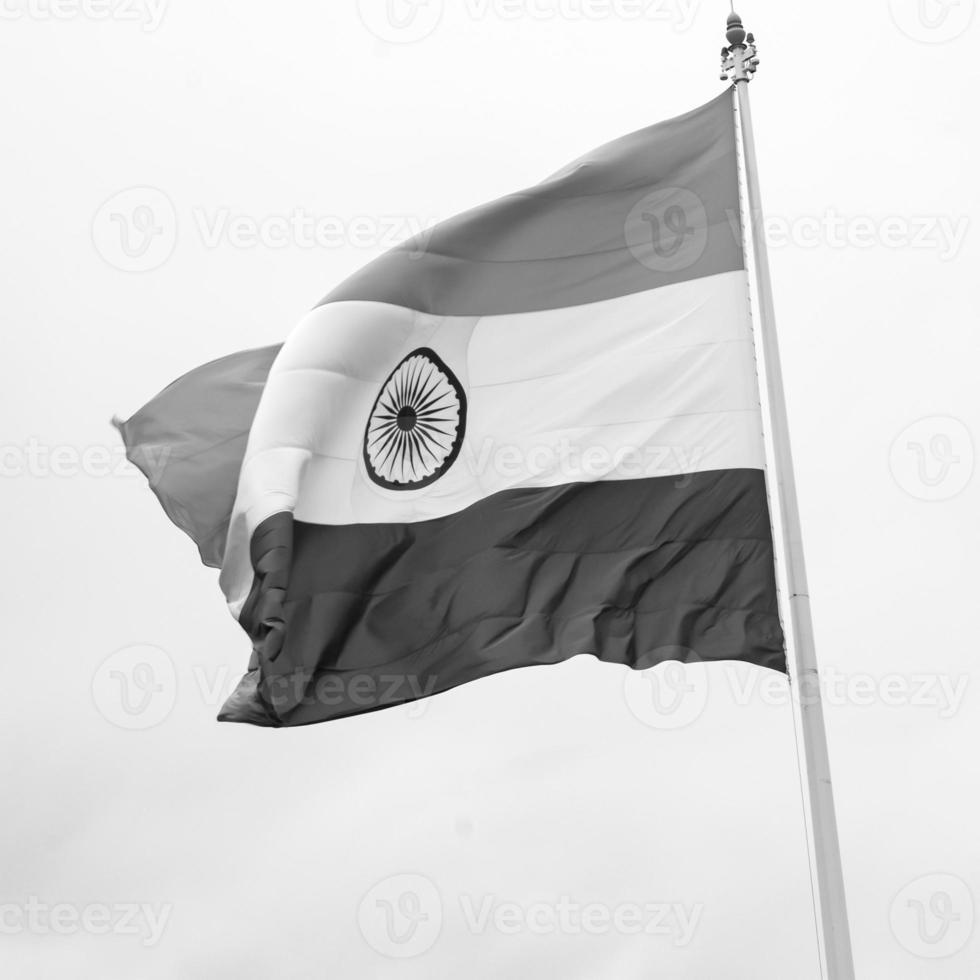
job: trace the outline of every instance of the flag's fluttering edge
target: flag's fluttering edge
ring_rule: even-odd
[[[532,188],[453,218],[377,259],[340,286],[300,321],[284,345],[230,356],[187,374],[120,426],[130,458],[145,469],[168,515],[195,540],[205,561],[221,567],[221,588],[254,647],[248,671],[218,717],[270,726],[317,723],[425,696],[510,668],[563,661],[580,653],[641,669],[668,659],[711,661],[737,659],[784,671],[783,638],[778,618],[759,399],[740,224],[734,121],[729,93],[692,112],[611,142]]]

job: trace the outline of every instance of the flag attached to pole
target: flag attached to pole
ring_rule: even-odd
[[[233,613],[252,640],[252,662],[219,718],[277,727],[339,718],[429,695],[506,669],[559,662],[581,653],[642,670],[666,659],[741,660],[785,671],[783,640],[778,618],[761,419],[739,212],[735,133],[729,92],[695,111],[619,139],[589,154],[535,187],[456,217],[384,255],[335,289],[299,323],[282,348],[235,354],[181,378],[120,427],[131,459],[143,466],[169,515],[195,539],[206,561],[221,566],[221,585]],[[150,473],[148,456],[164,462]]]

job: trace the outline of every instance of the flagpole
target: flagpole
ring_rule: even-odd
[[[745,32],[740,18],[733,10],[727,21],[728,48],[722,49],[722,78],[733,81],[740,124],[746,187],[751,225],[756,280],[759,330],[763,349],[775,478],[782,524],[789,614],[792,626],[794,668],[790,683],[795,682],[803,749],[801,764],[805,772],[808,795],[808,814],[816,868],[822,959],[827,980],[855,980],[840,850],[812,622],[778,344],[747,84],[759,65],[753,36]]]

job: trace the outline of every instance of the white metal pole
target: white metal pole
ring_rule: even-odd
[[[756,278],[759,332],[761,336],[768,396],[771,441],[782,531],[794,665],[791,675],[799,705],[804,767],[808,796],[809,821],[813,840],[824,967],[828,980],[854,980],[854,971],[842,868],[802,540],[776,328],[747,84],[758,63],[754,38],[743,30],[741,19],[734,12],[729,16],[726,36],[730,46],[722,52],[723,76],[733,80],[740,121],[745,177],[750,216]]]

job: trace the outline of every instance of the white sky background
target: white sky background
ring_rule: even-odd
[[[246,664],[248,644],[190,543],[168,522],[140,477],[122,469],[110,415],[128,415],[184,370],[233,350],[276,342],[326,290],[412,229],[538,181],[595,145],[713,98],[727,3],[654,4],[643,21],[628,2],[430,0],[405,34],[385,24],[383,2],[327,4],[171,1],[162,8],[85,0],[3,0],[0,42],[4,355],[2,359],[4,599],[0,776],[0,972],[6,978],[252,980],[323,977],[809,980],[818,976],[790,710],[779,698],[727,682],[725,672],[699,673],[661,678],[659,695],[681,707],[658,716],[647,679],[589,660],[502,674],[417,705],[307,729],[272,731],[215,723],[217,706]],[[766,209],[775,220],[771,257],[820,657],[839,674],[827,712],[855,953],[861,980],[964,980],[980,973],[971,891],[980,900],[978,586],[980,478],[972,472],[978,420],[978,160],[974,0],[797,4],[745,0],[739,12],[760,40],[762,64],[751,91]],[[290,215],[339,221],[340,240],[315,247],[294,233],[282,248],[235,238],[220,220]],[[103,203],[131,186],[157,189],[117,200],[109,211],[149,205],[165,230],[143,260],[125,257]],[[143,714],[126,714],[114,670],[132,673],[145,660],[158,687]],[[652,927],[669,907],[660,932],[635,934],[631,908]],[[592,913],[588,930],[560,902]]]

